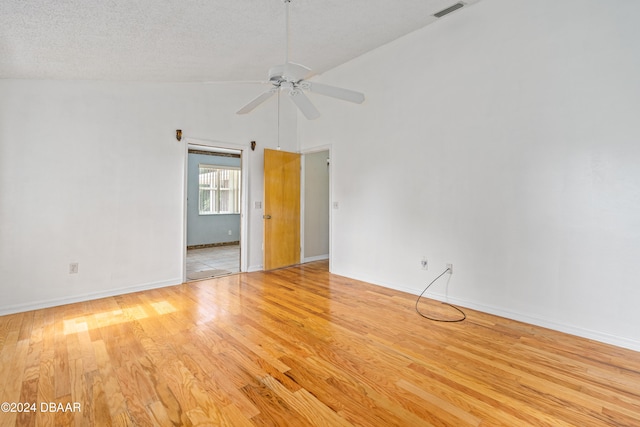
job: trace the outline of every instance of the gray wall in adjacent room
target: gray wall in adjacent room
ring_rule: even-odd
[[[305,187],[304,210],[304,255],[305,259],[316,258],[329,255],[329,169],[327,161],[329,155],[329,151],[323,151],[304,155],[304,177]]]
[[[188,158],[188,188],[187,211],[187,246],[231,242],[240,240],[240,214],[228,214],[200,215],[198,208],[198,181],[199,165],[204,164],[220,166],[228,166],[241,167],[241,158],[189,153]],[[231,229],[231,235],[228,234]]]

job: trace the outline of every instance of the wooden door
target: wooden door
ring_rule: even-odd
[[[300,263],[300,154],[277,150],[264,149],[264,156],[264,239],[264,270],[270,270]]]

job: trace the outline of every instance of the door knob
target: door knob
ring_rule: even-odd
[[[263,215],[263,219],[271,219],[271,215]]]

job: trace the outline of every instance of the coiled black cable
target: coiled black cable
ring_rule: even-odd
[[[446,319],[437,319],[426,315],[421,312],[418,308],[418,304],[420,300],[424,294],[429,288],[431,286],[441,277],[451,269],[447,267],[444,272],[443,272],[438,276],[430,283],[427,286],[421,293],[418,297],[415,304],[415,309],[418,314],[423,317],[427,319],[432,321],[453,323],[454,322],[460,322],[466,319],[466,314],[459,308],[447,302],[442,302],[445,304],[453,308],[462,314],[462,318],[450,320]]]

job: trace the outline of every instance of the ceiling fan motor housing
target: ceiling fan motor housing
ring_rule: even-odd
[[[270,68],[268,73],[269,81],[276,83],[284,81],[295,83],[297,83],[304,79],[311,71],[309,68],[303,65],[290,62]]]
[[[269,81],[275,84],[280,83],[286,79],[284,75],[284,65],[279,65],[273,67],[269,69],[268,75]]]

